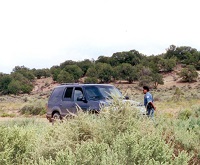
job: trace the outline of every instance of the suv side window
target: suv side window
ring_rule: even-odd
[[[71,100],[72,98],[73,87],[67,87],[64,94],[64,99],[62,100]]]
[[[52,93],[49,99],[50,102],[55,103],[61,100],[63,92],[63,88],[55,88]]]
[[[77,101],[78,96],[79,97],[83,97],[83,92],[82,88],[78,87],[76,87],[74,91],[74,101]]]

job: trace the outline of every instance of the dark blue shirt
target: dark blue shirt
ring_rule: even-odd
[[[153,98],[151,94],[148,92],[144,95],[144,106],[146,107],[149,102],[153,102]]]

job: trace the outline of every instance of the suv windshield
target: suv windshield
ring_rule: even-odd
[[[85,89],[87,96],[89,100],[98,100],[112,98],[113,96],[119,98],[123,98],[123,97],[119,90],[113,86],[87,86],[89,87],[85,87]]]

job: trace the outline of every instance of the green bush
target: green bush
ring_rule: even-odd
[[[26,93],[30,93],[32,91],[33,87],[33,86],[30,80],[27,78],[22,74],[18,72],[14,72],[10,75],[3,75],[5,74],[0,75],[0,94],[13,94],[17,95],[15,94]]]
[[[42,77],[46,77],[44,78],[49,77],[51,76],[50,71],[49,69],[34,69],[33,72],[36,78],[37,76],[37,79],[40,79]]]
[[[176,87],[174,94],[172,98],[173,101],[180,101],[183,97],[184,94],[180,88]]]
[[[86,73],[86,76],[91,77],[98,77],[98,73],[95,67],[93,67],[93,66],[89,68]]]
[[[186,120],[190,118],[191,115],[192,117],[192,111],[187,109],[185,110],[183,110],[179,112],[178,117],[179,119]]]
[[[73,75],[72,75],[69,73],[63,70],[62,70],[57,77],[57,81],[60,83],[73,83],[74,82],[74,78]]]
[[[15,114],[10,114],[3,112],[5,113],[1,114],[1,117],[15,117]]]
[[[188,65],[187,67],[182,69],[178,74],[180,77],[181,79],[182,77],[182,81],[186,82],[190,82],[195,81],[198,77],[198,72],[197,72],[195,67],[192,65]]]
[[[50,72],[54,81],[57,81],[58,79],[58,75],[60,74],[61,70],[62,69],[58,66],[54,66],[50,68]]]
[[[194,110],[194,116],[196,117],[200,117],[200,107],[199,107],[195,109]]]
[[[11,75],[15,74],[19,74],[23,76],[21,77],[23,77],[29,81],[31,81],[35,79],[35,77],[33,73],[33,71],[28,68],[24,66],[15,66],[15,69],[14,67],[13,71]]]
[[[21,115],[22,114],[29,115],[42,115],[46,113],[46,110],[45,105],[38,101],[34,102],[36,103],[28,103],[23,106],[20,110]]]
[[[116,72],[116,76],[117,78],[122,80],[126,80],[130,83],[132,83],[135,78],[135,74],[134,67],[130,64],[126,63],[122,63],[124,64],[121,64],[116,67],[115,67],[114,71]]]
[[[16,81],[13,79],[8,86],[8,89],[10,93],[15,94],[19,94],[21,90],[20,82],[17,80]]]
[[[200,150],[200,142],[199,138],[200,134],[199,130],[200,124],[199,119],[192,116],[187,120],[164,118],[161,116],[155,119],[159,125],[155,127],[154,123],[145,116],[140,115],[136,109],[132,108],[130,104],[122,102],[118,100],[114,100],[110,107],[103,108],[100,114],[96,115],[94,114],[84,113],[80,111],[71,119],[67,118],[61,122],[56,122],[52,125],[46,122],[36,121],[36,119],[14,120],[0,123],[0,164],[40,164],[44,165],[77,164],[97,164],[101,165],[114,164],[118,165],[125,164],[188,164],[189,162],[196,165],[200,161],[197,155]]]
[[[93,84],[98,83],[98,79],[95,77],[87,77],[86,79],[85,77],[84,83],[87,84]]]
[[[62,69],[67,72],[71,75],[73,76],[75,82],[78,82],[79,78],[81,78],[83,76],[83,72],[81,68],[79,66],[75,65],[68,65],[64,67],[66,68]]]
[[[0,74],[0,94],[8,94],[9,93],[8,86],[12,80],[11,76],[6,74]]]
[[[102,63],[97,63],[95,67],[95,68],[97,71],[98,78],[101,82],[106,83],[110,82],[112,79],[113,73],[113,69],[110,64]]]
[[[32,142],[31,141],[31,132],[29,133],[28,131],[24,131],[23,128],[17,127],[7,127],[1,126],[0,129],[0,142],[1,140],[0,147],[0,164],[20,164],[23,162],[21,161],[23,158],[25,159],[27,155],[30,151],[29,149],[31,149],[30,146]]]

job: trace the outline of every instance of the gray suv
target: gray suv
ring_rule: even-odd
[[[57,118],[61,119],[67,115],[71,113],[76,113],[77,111],[77,107],[79,107],[84,111],[86,111],[99,112],[102,104],[108,104],[107,100],[112,96],[110,95],[114,95],[120,98],[124,98],[120,92],[116,87],[112,85],[98,84],[62,84],[64,85],[57,86],[53,91],[48,101],[47,106],[47,114],[46,116],[49,121],[53,121],[51,120]]]

